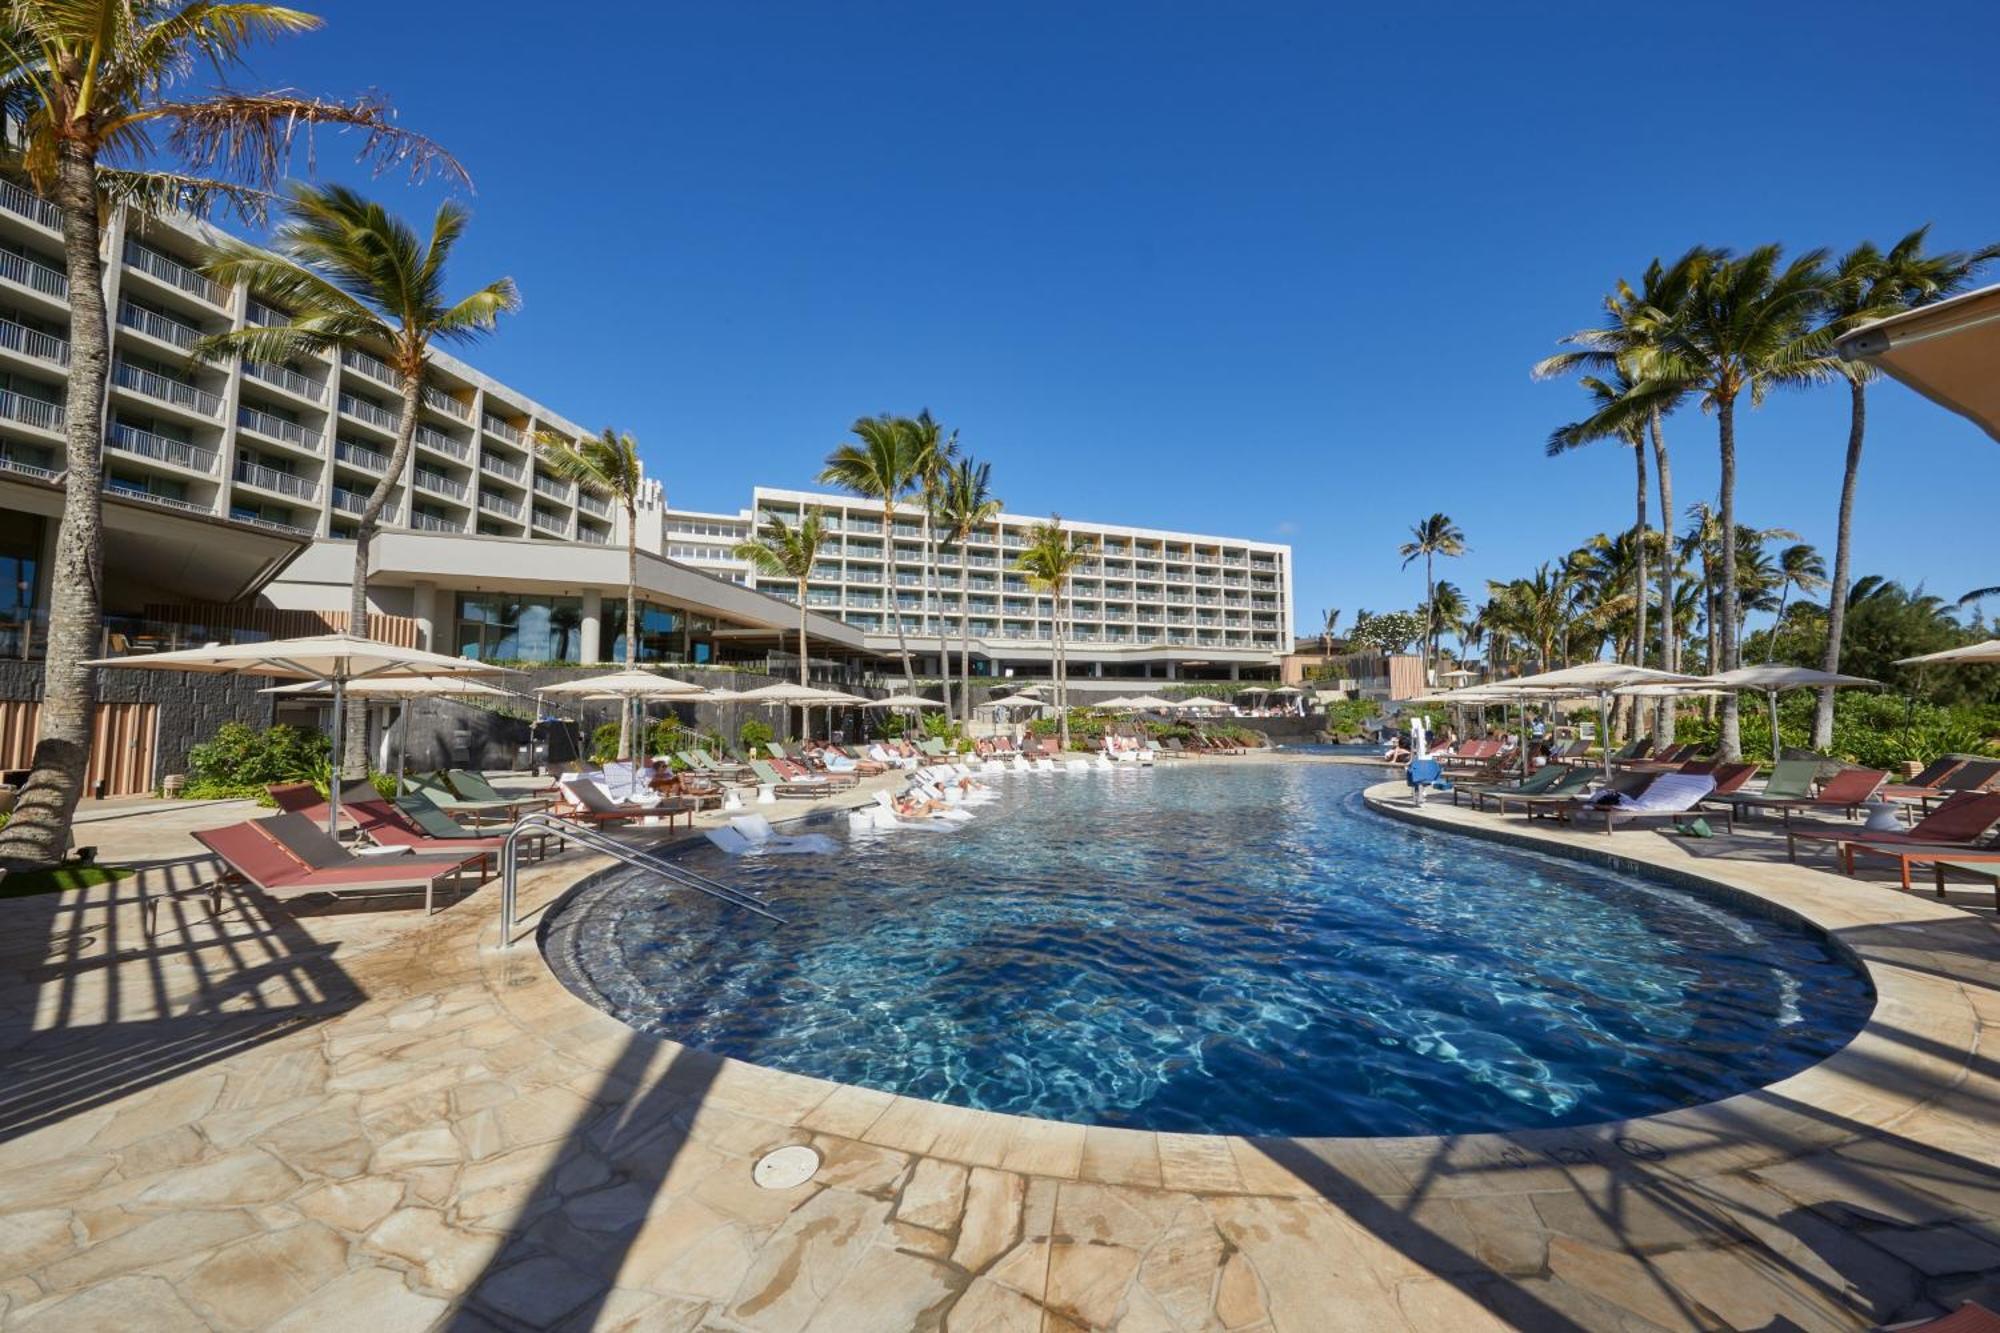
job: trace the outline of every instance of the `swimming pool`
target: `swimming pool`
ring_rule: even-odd
[[[858,840],[837,855],[732,858],[704,848],[686,859],[707,873],[764,894],[789,923],[777,926],[631,872],[602,877],[569,901],[544,936],[548,957],[569,986],[637,1028],[752,1062],[941,1102],[1075,1122],[1190,1132],[1311,1135],[1432,1134],[1571,1124],[1653,1113],[1750,1089],[1798,1071],[1845,1045],[1872,1009],[1872,991],[1858,968],[1815,932],[1680,888],[1386,819],[1365,809],[1358,794],[1379,775],[1334,764],[1187,762],[1150,768],[994,778],[1004,797],[954,834],[892,833]]]

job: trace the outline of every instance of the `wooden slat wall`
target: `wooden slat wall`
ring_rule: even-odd
[[[139,795],[153,790],[158,705],[151,702],[98,703],[93,723],[91,755],[85,791],[94,792],[99,781],[106,782],[106,796]],[[25,768],[30,764],[37,735],[39,702],[11,700],[0,702],[0,768]]]
[[[148,604],[144,613],[147,619],[172,623],[254,631],[281,638],[345,632],[352,617],[345,611],[324,612],[224,604]],[[399,647],[420,647],[419,623],[413,618],[372,613],[369,618],[369,638]]]

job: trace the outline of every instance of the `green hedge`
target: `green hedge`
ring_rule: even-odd
[[[1906,762],[1923,764],[1947,754],[2000,755],[2000,707],[1943,707],[1874,691],[1848,690],[1837,695],[1831,751],[1835,758],[1872,768],[1893,769]],[[1807,691],[1793,691],[1779,697],[1779,737],[1782,747],[1809,749],[1816,695]],[[1744,756],[1766,761],[1772,752],[1768,708],[1764,695],[1742,695],[1740,732]],[[1718,726],[1699,715],[1682,714],[1676,725],[1676,739],[1710,749],[1717,743]]]

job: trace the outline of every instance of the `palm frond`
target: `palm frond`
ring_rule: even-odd
[[[195,171],[219,170],[253,185],[269,188],[283,176],[295,152],[303,145],[309,174],[317,171],[317,131],[358,132],[362,139],[355,157],[379,175],[402,168],[414,183],[440,176],[470,190],[471,176],[454,156],[433,140],[397,125],[387,102],[370,94],[346,103],[309,97],[286,90],[253,93],[224,90],[199,101],[153,103],[133,111],[126,119],[132,122],[161,121],[169,126],[167,145]]]

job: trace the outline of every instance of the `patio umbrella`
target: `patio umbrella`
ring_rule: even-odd
[[[888,708],[941,708],[945,706],[941,701],[905,693],[880,699],[868,699],[862,701],[862,706]]]
[[[2000,662],[2000,638],[1896,661],[1896,665],[1916,665],[1938,663],[1965,664],[1993,663]]]
[[[1776,763],[1780,751],[1777,708],[1777,694],[1782,690],[1798,688],[1840,688],[1858,686],[1879,686],[1878,681],[1810,668],[1777,664],[1761,664],[1738,668],[1704,678],[1704,684],[1731,691],[1760,690],[1766,693],[1770,720],[1772,761]]]
[[[1600,734],[1604,756],[1603,765],[1607,781],[1611,774],[1608,716],[1610,693],[1622,686],[1653,684],[1703,684],[1700,678],[1614,662],[1598,661],[1496,683],[1492,688],[1529,689],[1554,697],[1566,693],[1595,693],[1598,701]]]
[[[1995,439],[2000,439],[2000,378],[1992,373],[2000,358],[2000,286],[1991,286],[1872,322],[1839,338],[1834,345],[1843,360],[1869,362],[1915,391],[1977,424]]]
[[[87,661],[84,665],[128,669],[175,670],[216,674],[248,674],[328,683],[333,701],[332,731],[336,750],[341,743],[347,688],[356,682],[447,675],[475,676],[509,674],[505,669],[470,658],[448,656],[414,648],[406,648],[348,634],[331,634],[252,643],[205,646],[201,648]],[[330,785],[328,835],[336,833],[340,802],[338,777]]]
[[[1174,701],[1151,695],[1138,695],[1126,701],[1126,707],[1135,711],[1162,711],[1171,710],[1176,706]]]
[[[739,700],[774,707],[799,706],[802,711],[802,732],[809,732],[808,710],[813,706],[828,706],[830,715],[831,707],[843,705],[865,705],[873,701],[841,692],[790,683],[779,683],[743,692],[738,696]]]
[[[1220,700],[1204,696],[1194,696],[1179,700],[1176,706],[1183,710],[1206,709],[1210,710],[1225,709],[1230,706]]]
[[[1104,710],[1119,710],[1128,708],[1132,706],[1132,700],[1125,696],[1114,696],[1104,699],[1095,701],[1088,706]]]
[[[480,696],[498,698],[532,697],[492,686],[465,675],[360,681],[350,685],[346,691],[348,697],[399,700],[398,721],[403,733],[403,744],[398,747],[396,772],[397,790],[401,792],[408,737],[408,715],[411,702],[419,698]],[[262,693],[292,696],[323,696],[331,693],[330,686],[321,681],[307,681],[269,688]]]
[[[639,707],[643,723],[643,701],[655,698],[677,698],[690,701],[713,697],[701,686],[640,669],[631,669],[595,676],[576,679],[542,687],[542,693],[574,696],[583,699],[618,698],[625,709]],[[643,746],[636,727],[631,732],[635,752]]]

